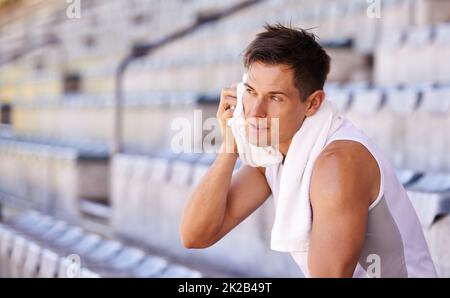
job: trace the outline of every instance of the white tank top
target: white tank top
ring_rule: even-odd
[[[403,186],[398,180],[391,164],[383,155],[379,149],[365,134],[346,119],[344,123],[328,138],[324,148],[334,140],[350,140],[358,142],[365,146],[375,159],[381,171],[381,180],[379,193],[376,199],[369,207],[368,223],[365,240],[353,277],[379,276],[384,277],[433,277],[437,276],[422,229],[420,222]],[[266,167],[265,173],[267,181],[271,189],[274,202],[276,209],[279,191],[279,185],[283,164]],[[309,277],[307,262],[308,252],[293,252],[291,255],[306,277]]]

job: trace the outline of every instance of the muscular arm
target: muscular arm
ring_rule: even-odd
[[[270,195],[270,189],[266,181],[262,170],[243,165],[233,176],[232,174],[236,159],[235,155],[227,153],[221,153],[201,181],[190,197],[185,208],[180,228],[180,234],[183,245],[187,248],[203,248],[211,246],[219,240],[247,217],[261,205]]]
[[[351,141],[335,141],[328,146],[317,159],[315,165],[311,182],[310,195],[313,212],[313,220],[308,258],[308,269],[311,277],[352,277],[364,242],[368,217],[368,207],[378,194],[380,182],[380,172],[375,160],[365,147],[358,143]]]
[[[180,227],[180,235],[183,245],[187,248],[203,248],[213,245],[254,211],[268,198],[271,192],[264,175],[264,169],[243,166],[233,176],[233,171],[238,156],[236,144],[231,130],[226,124],[233,114],[233,110],[237,103],[236,96],[236,83],[232,87],[223,89],[217,113],[222,135],[223,142],[218,156],[189,198],[184,210]]]

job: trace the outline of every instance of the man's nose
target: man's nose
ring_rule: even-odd
[[[250,113],[251,118],[252,117],[256,117],[265,118],[267,115],[267,106],[264,100],[263,100],[259,98],[253,103]]]

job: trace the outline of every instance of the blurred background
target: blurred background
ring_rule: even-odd
[[[201,111],[203,119],[215,116],[220,89],[240,80],[243,72],[242,53],[247,45],[267,22],[311,29],[333,59],[326,90],[327,98],[335,102],[344,113],[378,143],[393,163],[418,213],[434,260],[440,276],[450,277],[450,58],[450,0],[279,0],[254,1],[234,0],[0,0],[0,274],[4,277],[277,277],[301,277],[301,273],[289,255],[269,250],[274,209],[270,199],[219,243],[204,250],[186,250],[181,244],[178,233],[181,215],[187,196],[214,159],[213,154],[177,154],[169,147],[176,131],[170,127],[174,119],[183,117],[194,123],[194,111]],[[208,130],[192,123],[192,145],[200,145]]]

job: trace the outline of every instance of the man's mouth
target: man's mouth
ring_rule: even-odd
[[[269,130],[269,128],[265,127],[258,127],[254,125],[250,125],[251,129],[258,132],[261,132]]]
[[[253,129],[254,130],[262,131],[264,130],[268,130],[271,128],[269,127],[264,125],[260,125],[253,123],[249,122],[249,127]]]

